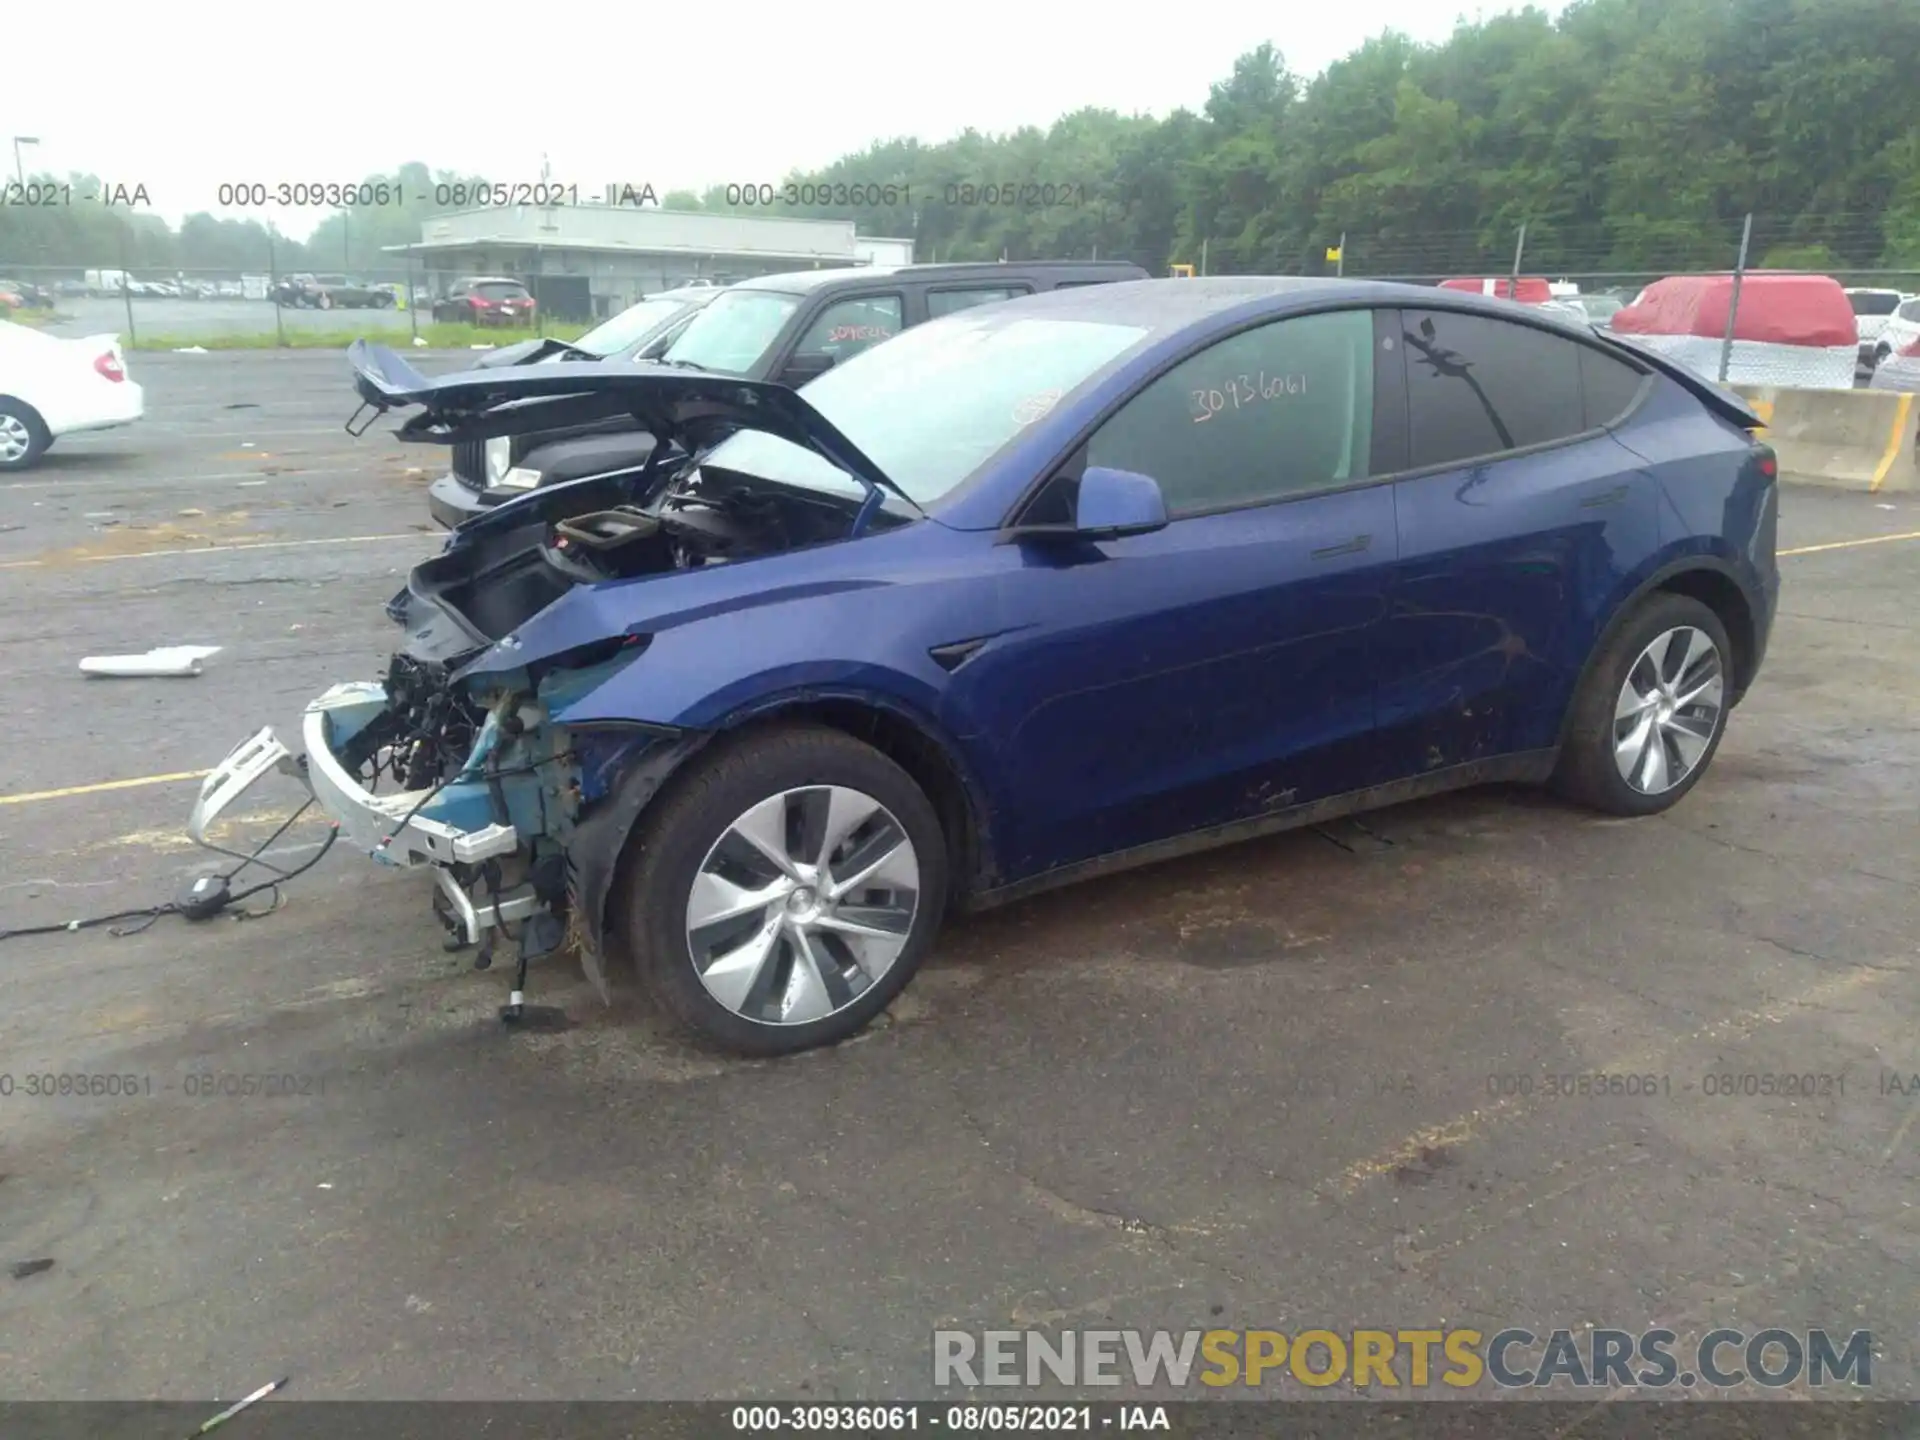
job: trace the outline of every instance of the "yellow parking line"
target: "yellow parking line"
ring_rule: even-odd
[[[421,532],[279,541],[250,542],[228,545],[213,545],[87,556],[75,556],[59,561],[36,559],[0,562],[0,569],[56,567],[63,564],[93,563],[230,552],[423,539]]]
[[[1890,439],[1869,487],[1870,492],[1878,492],[1890,473],[1903,445],[1912,411],[1914,396],[1911,392],[1900,393]]]
[[[180,772],[100,782],[51,790],[0,796],[0,806],[28,803],[170,783],[202,779],[211,772],[205,769],[189,772]]]
[[[1906,532],[1785,549],[1775,552],[1782,558],[1807,554],[1832,551],[1890,542],[1920,540],[1920,532]]]

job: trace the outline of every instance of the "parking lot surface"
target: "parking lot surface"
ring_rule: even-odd
[[[1527,790],[1472,791],[1081,886],[957,925],[885,1022],[847,1046],[781,1062],[741,1062],[695,1050],[631,997],[607,1010],[566,961],[534,971],[535,1024],[513,1032],[494,1018],[512,972],[443,953],[424,880],[337,850],[261,918],[9,940],[0,1053],[0,1261],[54,1263],[0,1285],[0,1391],[8,1398],[230,1396],[290,1372],[299,1398],[930,1397],[934,1328],[1470,1327],[1874,1330],[1876,1392],[1914,1396],[1920,1099],[1884,1086],[1919,1070],[1920,786],[1920,503],[1796,489],[1784,503],[1785,592],[1768,664],[1700,788],[1665,818],[1605,820]],[[38,470],[0,484],[0,636],[11,743],[0,749],[0,924],[22,926],[160,902],[209,864],[182,833],[199,770],[336,679],[376,677],[394,640],[380,605],[436,544],[423,499],[438,453],[340,430],[353,399],[337,352],[134,357],[152,417],[138,429],[61,441]],[[177,642],[223,646],[197,680],[84,681],[79,658]],[[29,1097],[26,1075],[135,1076],[134,1095]],[[1550,1097],[1545,1076],[1636,1076],[1635,1092]],[[227,839],[258,844],[283,814],[263,794]],[[1767,1094],[1741,1077],[1831,1076],[1806,1095]],[[309,852],[317,824],[284,836],[283,864]],[[290,1077],[258,1094],[222,1077]]]

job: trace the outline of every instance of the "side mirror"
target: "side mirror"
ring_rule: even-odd
[[[1167,526],[1168,518],[1162,491],[1154,478],[1144,473],[1091,465],[1084,471],[1078,488],[1074,532],[1080,539],[1103,540],[1154,532]]]
[[[1169,524],[1164,499],[1157,481],[1143,473],[1090,465],[1077,483],[1073,520],[1019,524],[1004,536],[1009,540],[1085,542],[1109,540],[1157,531]]]
[[[815,353],[796,356],[789,360],[780,377],[781,382],[791,387],[797,387],[833,368],[836,359],[832,355]]]

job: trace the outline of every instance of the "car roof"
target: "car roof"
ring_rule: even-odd
[[[524,286],[524,282],[514,277],[495,275],[473,275],[461,277],[456,283],[472,284],[489,283],[503,283],[520,285]]]
[[[993,308],[1002,316],[1022,315],[1139,326],[1157,336],[1172,333],[1228,312],[1244,310],[1250,315],[1277,314],[1332,304],[1420,306],[1467,310],[1512,319],[1534,315],[1568,329],[1579,329],[1541,305],[1527,305],[1470,292],[1394,282],[1323,277],[1233,276],[1139,280],[1059,289],[1002,303]]]
[[[922,281],[992,279],[999,277],[1022,277],[1044,274],[1099,280],[1140,277],[1145,272],[1128,262],[1037,261],[1033,262],[985,262],[973,263],[848,266],[773,274],[742,281],[730,288],[805,293],[834,286],[857,287],[882,277]]]
[[[639,303],[663,299],[684,302],[708,302],[715,296],[723,292],[726,287],[712,286],[687,286],[655,292],[645,295]]]

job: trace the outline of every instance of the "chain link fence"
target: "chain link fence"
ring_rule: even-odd
[[[1690,316],[1683,333],[1638,336],[1713,379],[1739,384],[1840,388],[1867,382],[1888,327],[1920,329],[1920,270],[1848,263],[1883,253],[1883,216],[1831,215],[1791,218],[1752,216],[1709,229],[1644,221],[1623,225],[1575,226],[1534,219],[1472,232],[1410,227],[1322,236],[1288,263],[1275,264],[1271,240],[1240,238],[1175,239],[1164,251],[1094,245],[1042,252],[1011,243],[990,254],[975,246],[916,245],[920,262],[1065,259],[1126,261],[1157,275],[1302,274],[1461,286],[1551,305],[1602,327],[1650,286],[1669,277],[1703,277],[1672,310]],[[606,266],[589,254],[591,275],[555,275],[543,261],[491,272],[526,288],[532,306],[474,307],[455,292],[463,273],[410,256],[354,274],[289,272],[270,251],[252,268],[141,269],[13,264],[0,255],[0,316],[69,336],[112,332],[139,349],[333,347],[362,335],[400,345],[463,346],[547,334],[570,339],[637,296],[638,281],[607,292]],[[1856,326],[1826,301],[1786,293],[1777,272],[1827,275],[1846,287],[1885,293],[1855,298]],[[670,257],[649,258],[653,279],[673,268]]]
[[[457,277],[389,267],[349,274],[219,268],[137,269],[10,265],[0,258],[0,317],[66,337],[115,332],[132,349],[337,348],[362,335],[397,344],[457,345],[556,334],[571,338],[587,326],[550,315],[536,304],[480,307],[449,294]]]

